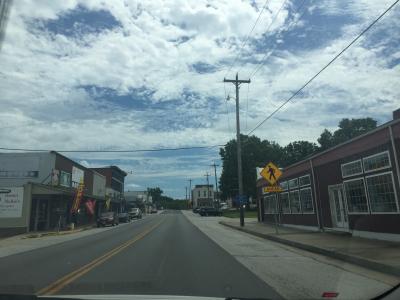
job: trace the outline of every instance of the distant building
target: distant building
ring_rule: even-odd
[[[195,185],[195,186],[192,190],[192,206],[193,208],[200,207],[207,207],[214,206],[214,194],[215,192],[213,188],[213,185]]]
[[[125,190],[124,195],[126,201],[127,207],[128,208],[138,207],[147,211],[149,206],[150,208],[152,205],[152,196],[146,191],[126,191]]]
[[[124,198],[124,181],[127,173],[116,166],[106,166],[108,167],[94,168],[90,168],[106,177],[106,193],[107,197],[110,197],[111,203],[111,210],[119,212],[125,210],[126,204]]]

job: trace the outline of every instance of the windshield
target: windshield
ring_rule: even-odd
[[[44,296],[89,295],[108,297],[123,295],[178,296],[261,299],[372,299],[400,284],[400,0],[76,0],[72,1],[0,0],[0,295],[24,294]]]

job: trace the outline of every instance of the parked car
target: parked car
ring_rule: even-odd
[[[156,213],[157,213],[157,208],[156,207],[152,207],[150,212],[151,214]]]
[[[131,218],[129,214],[125,212],[123,212],[119,214],[119,222],[124,223],[130,222]]]
[[[133,218],[140,219],[142,218],[142,213],[140,209],[138,208],[132,208],[129,212],[130,217],[133,219]]]
[[[193,209],[194,214],[195,213],[199,213],[200,209],[201,208],[197,207]]]
[[[222,211],[219,210],[213,207],[202,207],[201,209],[200,207],[199,214],[202,216],[222,216]]]
[[[110,225],[114,226],[119,224],[119,221],[118,214],[114,212],[104,212],[106,213],[101,213],[97,220],[97,227],[105,226]]]
[[[229,208],[229,206],[225,203],[221,203],[220,210],[228,210]]]

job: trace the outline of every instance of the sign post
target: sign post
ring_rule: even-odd
[[[281,187],[278,184],[278,179],[282,176],[282,172],[276,165],[271,162],[270,162],[261,170],[260,174],[270,185],[263,188],[263,193],[278,193],[283,191]],[[274,213],[275,229],[277,235],[278,233],[278,208],[278,200],[279,199],[275,198],[276,199],[275,214]]]

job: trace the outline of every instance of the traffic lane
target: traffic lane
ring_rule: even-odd
[[[178,212],[173,214],[166,214],[164,222],[147,236],[73,282],[57,293],[61,294],[149,294],[224,297],[281,298],[274,290],[243,266],[234,258],[210,239]]]
[[[162,214],[148,217],[132,223],[122,226],[116,226],[114,229],[100,232],[92,235],[46,247],[1,258],[0,259],[0,274],[2,274],[2,280],[0,280],[0,293],[27,293],[32,294],[47,286],[56,280],[66,275],[117,247],[163,219]]]

